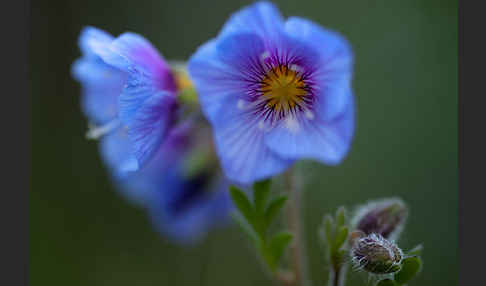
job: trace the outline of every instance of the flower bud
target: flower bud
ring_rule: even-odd
[[[371,234],[358,240],[353,246],[350,253],[351,253],[352,260],[356,267],[375,274],[383,274],[392,273],[400,270],[400,265],[403,255],[402,250],[396,246],[393,242],[387,240],[378,234]]]
[[[387,239],[396,240],[402,230],[408,214],[408,210],[405,204],[401,199],[395,198],[391,199],[387,199],[371,202],[363,206],[359,207],[352,221],[352,224],[355,230],[359,230],[363,232],[367,235],[374,233],[380,234]]]

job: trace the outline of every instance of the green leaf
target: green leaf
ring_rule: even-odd
[[[423,246],[424,245],[420,244],[416,246],[410,250],[405,254],[408,256],[420,256],[422,254]]]
[[[325,215],[323,220],[324,230],[325,235],[328,243],[328,245],[332,246],[333,245],[334,237],[334,227],[333,218],[329,215]]]
[[[253,226],[254,226],[254,211],[253,207],[243,191],[234,186],[230,186],[230,191],[231,197],[234,203],[245,219]]]
[[[281,232],[272,237],[272,238],[269,243],[268,248],[269,251],[271,255],[271,261],[269,261],[269,265],[272,270],[276,270],[275,269],[282,256],[284,251],[288,245],[291,241],[293,236],[291,233],[287,232]]]
[[[247,234],[251,241],[258,247],[261,239],[258,235],[249,224],[249,223],[240,216],[235,214],[232,214],[233,219],[234,219],[245,234]]]
[[[280,211],[284,205],[288,198],[287,196],[283,195],[272,200],[269,205],[265,212],[264,216],[266,224],[267,225],[269,225]]]
[[[335,250],[338,250],[343,244],[347,238],[348,236],[348,227],[346,226],[341,226],[338,231],[334,240],[334,244],[333,246]]]
[[[394,277],[395,281],[399,284],[404,284],[411,280],[420,270],[422,263],[421,259],[418,257],[410,257],[403,259],[403,260],[401,264],[402,265],[401,270],[397,273],[396,273]]]
[[[393,280],[389,279],[384,279],[380,281],[375,285],[378,286],[395,286],[397,285]]]
[[[343,226],[346,224],[346,210],[344,206],[340,206],[342,207],[339,207],[336,213],[336,223],[338,227]]]
[[[268,179],[267,180],[261,181],[254,183],[253,187],[254,199],[254,203],[257,213],[263,213],[267,200],[268,196],[270,192],[271,181],[272,180]]]

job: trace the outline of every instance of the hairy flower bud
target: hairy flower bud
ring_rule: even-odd
[[[353,246],[350,253],[353,262],[356,267],[375,274],[383,274],[392,273],[400,270],[400,265],[403,255],[402,250],[396,246],[393,242],[387,240],[378,234],[372,234],[358,240]]]
[[[402,229],[408,215],[408,210],[404,202],[400,199],[396,198],[386,199],[378,201],[374,201],[358,208],[355,215],[352,220],[353,229],[362,231],[367,235],[374,233],[380,234],[387,239],[396,240],[398,237]]]

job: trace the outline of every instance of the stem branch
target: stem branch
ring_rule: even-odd
[[[343,286],[344,284],[344,278],[346,270],[346,266],[341,264],[337,264],[339,265],[331,265],[331,267],[329,275],[329,286]]]

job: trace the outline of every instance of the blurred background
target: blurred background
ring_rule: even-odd
[[[151,41],[167,59],[187,59],[198,46],[216,35],[230,14],[251,1],[133,1],[123,0],[111,1],[86,0],[82,1],[31,1],[30,84],[32,96],[32,180],[30,196],[30,284],[38,285],[268,285],[270,281],[263,271],[249,242],[235,225],[211,232],[205,240],[193,247],[179,247],[154,231],[144,212],[123,199],[113,187],[99,157],[96,142],[84,139],[88,124],[80,111],[80,85],[70,77],[70,64],[81,55],[76,40],[83,25],[93,25],[116,35],[128,30],[140,33]],[[401,248],[408,249],[419,243],[424,243],[424,271],[409,285],[458,285],[458,244],[457,61],[457,1],[434,0],[394,1],[288,1],[275,1],[284,16],[302,16],[342,33],[351,43],[355,52],[354,88],[357,101],[357,129],[352,149],[345,161],[337,167],[329,167],[311,162],[301,164],[307,176],[303,188],[303,215],[311,277],[315,285],[326,285],[327,272],[316,238],[316,230],[324,213],[335,211],[339,205],[353,206],[371,199],[400,195],[408,204],[411,211],[404,234],[399,241]],[[365,285],[365,277],[349,271],[349,285]]]

